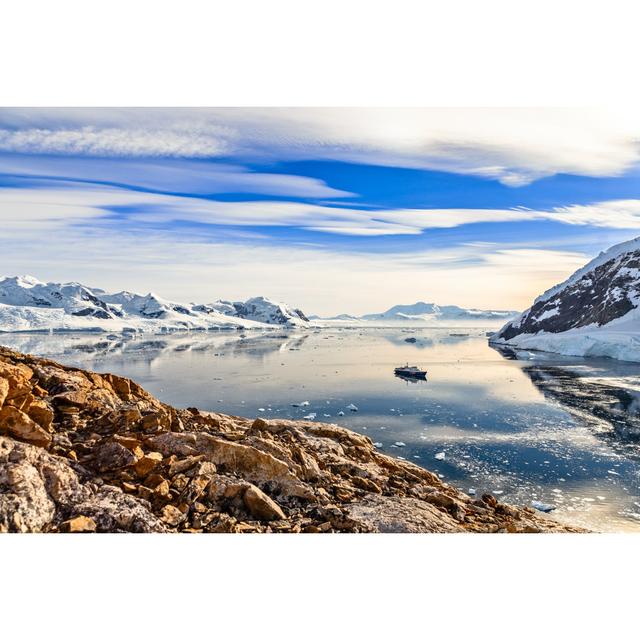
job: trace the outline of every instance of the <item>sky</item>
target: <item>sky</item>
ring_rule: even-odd
[[[243,299],[260,294],[319,315],[376,313],[394,305],[422,301],[490,309],[525,309],[535,297],[611,245],[640,235],[640,115],[631,110],[560,108],[117,108],[0,109],[0,275],[30,274],[44,281],[76,281],[110,290],[126,289],[186,302]]]

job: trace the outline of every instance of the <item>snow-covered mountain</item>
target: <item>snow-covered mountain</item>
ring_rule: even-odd
[[[194,306],[194,310],[205,312],[216,311],[227,316],[240,318],[268,324],[305,324],[310,321],[300,309],[294,309],[282,303],[275,302],[261,296],[248,299],[246,302],[237,302],[219,301],[210,304]]]
[[[381,313],[363,315],[362,319],[372,321],[418,321],[467,320],[504,320],[516,315],[518,311],[490,310],[469,309],[451,305],[445,305],[441,306],[433,303],[418,302],[410,305],[396,305]]]
[[[578,356],[601,356],[640,362],[640,237],[614,246],[602,253],[563,282],[550,289],[537,298],[531,307],[507,324],[490,339],[492,343]]]
[[[434,303],[417,302],[409,305],[396,305],[383,312],[363,315],[358,317],[353,315],[343,314],[329,318],[321,318],[313,317],[314,320],[333,321],[351,323],[368,323],[373,322],[385,324],[423,324],[427,323],[436,324],[448,321],[478,321],[482,322],[489,321],[504,321],[517,315],[518,311],[505,311],[470,309],[460,307],[453,305],[438,305]]]
[[[253,298],[245,302],[231,302],[220,301],[206,305],[184,304],[166,300],[152,293],[145,295],[125,291],[110,293],[74,282],[61,284],[41,282],[30,276],[0,278],[0,331],[90,330],[159,332],[192,329],[257,328],[267,325],[280,325],[297,326],[307,324],[307,319],[301,311],[263,297]]]

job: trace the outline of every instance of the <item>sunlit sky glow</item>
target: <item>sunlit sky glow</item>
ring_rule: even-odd
[[[265,295],[322,315],[373,312],[418,300],[484,308],[523,309],[536,296],[612,244],[640,235],[640,117],[633,112],[571,109],[224,109],[0,109],[0,218],[2,222],[1,275],[32,274],[42,280],[74,280],[108,289],[150,291],[171,299],[200,302]]]

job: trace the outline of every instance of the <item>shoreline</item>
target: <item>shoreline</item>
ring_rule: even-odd
[[[129,379],[109,374],[100,374],[0,348],[0,531],[207,532],[580,532],[585,530],[562,524],[527,507],[521,508],[500,503],[488,493],[476,500],[449,485],[423,467],[379,453],[367,437],[332,424],[296,420],[248,418],[190,409],[177,409],[163,403]]]

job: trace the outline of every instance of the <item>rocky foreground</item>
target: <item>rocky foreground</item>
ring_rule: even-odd
[[[442,482],[437,476],[415,465],[377,452],[370,439],[335,425],[301,421],[249,419],[189,409],[179,410],[162,403],[131,380],[109,374],[98,374],[0,348],[0,532],[524,532],[573,531],[527,508],[515,508],[498,502],[489,494],[476,501]]]

